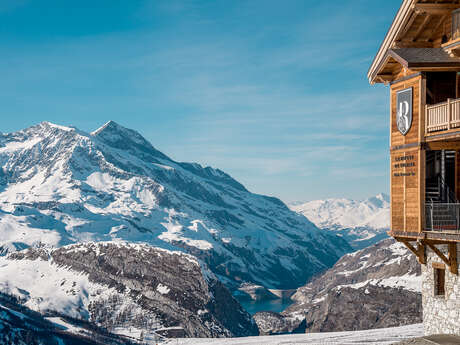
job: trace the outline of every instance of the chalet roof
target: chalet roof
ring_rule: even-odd
[[[414,69],[426,67],[460,67],[460,58],[452,57],[442,48],[401,48],[399,49],[390,49],[388,54],[404,66],[410,69]]]
[[[460,0],[403,0],[401,5],[378,51],[368,71],[368,78],[371,83],[389,81],[400,63],[396,58],[390,55],[390,50],[396,51],[403,48],[439,48],[445,42],[444,37],[452,39],[450,24],[450,19],[452,12],[460,8]],[[446,64],[452,62],[440,52],[430,51],[424,51],[415,51],[401,52],[401,54],[420,53],[425,53],[423,63],[435,62],[438,64]],[[413,60],[416,58],[411,56],[405,56],[409,59]],[[401,57],[399,53],[394,56]]]

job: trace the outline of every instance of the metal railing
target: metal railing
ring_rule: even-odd
[[[460,232],[460,203],[426,203],[425,226],[425,230],[432,231],[441,231],[439,232],[451,231]]]
[[[460,99],[449,99],[445,102],[426,106],[426,114],[425,129],[426,133],[430,133],[444,130],[448,130],[460,127]]]

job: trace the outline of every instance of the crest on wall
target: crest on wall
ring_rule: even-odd
[[[396,123],[398,129],[402,135],[406,135],[409,131],[411,127],[412,123],[412,88],[408,88],[397,92],[397,100],[396,119]]]

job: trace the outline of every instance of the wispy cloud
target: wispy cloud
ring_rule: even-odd
[[[98,31],[91,35],[57,36],[26,43],[0,43],[0,51],[5,63],[0,66],[0,73],[7,82],[0,83],[4,112],[15,117],[4,130],[14,130],[44,119],[77,126],[89,131],[110,118],[138,130],[156,146],[177,160],[196,161],[224,169],[255,191],[277,195],[287,200],[339,195],[362,197],[386,189],[387,151],[387,93],[381,87],[370,88],[365,76],[378,36],[363,29],[386,24],[381,18],[354,15],[358,12],[374,11],[366,1],[355,0],[334,5],[293,0],[285,4],[270,0],[245,2],[204,2],[188,1],[147,2],[128,14],[139,27],[129,30]]]

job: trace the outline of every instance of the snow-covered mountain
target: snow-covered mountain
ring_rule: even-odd
[[[272,315],[256,314],[255,318],[262,333],[275,333],[295,330],[301,328],[310,332],[345,331],[399,326],[422,322],[421,289],[421,269],[414,255],[402,244],[397,242],[393,239],[386,239],[372,246],[344,256],[333,267],[304,286],[298,289],[292,298],[295,302],[279,315]]]
[[[386,233],[389,229],[390,223],[390,203],[389,196],[385,194],[381,194],[364,200],[338,199],[317,200],[304,203],[300,202],[296,202],[289,205],[291,209],[304,215],[318,227],[322,229],[332,230],[341,235],[350,242],[353,247],[357,249],[362,249],[387,237]]]
[[[14,296],[27,308],[44,314],[57,313],[66,317],[83,320],[102,327],[112,333],[138,338],[142,332],[144,337],[152,338],[158,333],[168,335],[172,330],[175,336],[200,337],[220,337],[258,335],[257,328],[250,315],[246,313],[221,282],[193,256],[180,252],[173,252],[145,245],[115,242],[88,242],[61,247],[57,249],[43,248],[31,248],[0,257],[0,289],[3,293]],[[86,331],[82,331],[75,334],[84,335]]]
[[[138,133],[110,121],[98,130],[90,133],[45,122],[18,132],[0,135],[0,247],[3,254],[13,251],[44,244],[57,247],[74,243],[94,241],[115,241],[142,242],[165,249],[185,251],[203,260],[218,277],[231,288],[245,282],[258,284],[272,288],[294,288],[301,285],[315,274],[330,267],[345,253],[351,249],[341,237],[320,230],[303,216],[293,212],[278,199],[251,193],[241,184],[220,170],[191,163],[178,163],[157,150]]]
[[[56,314],[45,316],[28,308],[23,305],[15,298],[11,296],[0,294],[0,344],[23,345],[102,345],[135,345],[140,343],[125,336],[108,333],[106,330],[91,323],[80,320],[72,319],[63,315]]]

